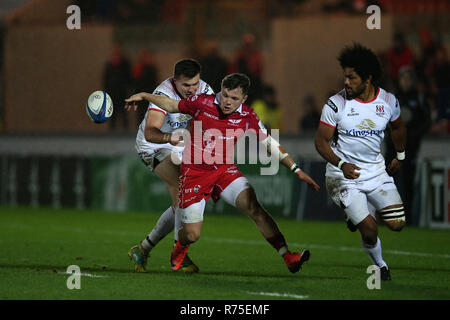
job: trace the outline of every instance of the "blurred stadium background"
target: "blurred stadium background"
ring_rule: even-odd
[[[259,176],[258,167],[245,165],[242,169],[254,185],[263,204],[275,215],[301,220],[341,220],[343,215],[329,200],[324,187],[324,163],[314,149],[313,136],[322,106],[328,97],[342,88],[342,76],[336,57],[342,47],[356,41],[370,47],[378,54],[385,68],[383,87],[397,94],[400,89],[398,77],[410,68],[415,74],[415,96],[426,112],[417,116],[404,111],[405,122],[411,120],[412,144],[419,147],[415,168],[406,170],[396,178],[404,199],[408,185],[414,185],[408,220],[413,225],[427,227],[450,227],[450,221],[450,122],[450,64],[447,53],[450,49],[450,2],[446,0],[385,0],[375,1],[353,0],[128,0],[116,1],[94,0],[1,0],[0,5],[0,167],[0,205],[17,206],[163,212],[170,200],[163,183],[141,165],[134,151],[135,135],[143,114],[122,112],[123,97],[143,90],[152,91],[157,84],[171,75],[174,62],[184,57],[197,58],[203,65],[203,78],[215,86],[225,73],[240,70],[251,75],[254,86],[249,98],[253,106],[262,110],[260,115],[269,127],[281,129],[281,143],[323,187],[320,193],[313,196],[284,169],[276,176]],[[115,102],[114,118],[102,125],[92,123],[86,115],[85,106],[88,95],[95,90],[107,90]],[[381,8],[381,29],[368,30],[366,8],[374,3]],[[66,25],[72,14],[66,10],[71,4],[81,8],[81,28],[70,30]],[[220,201],[216,206],[210,203],[207,211],[234,212]]]

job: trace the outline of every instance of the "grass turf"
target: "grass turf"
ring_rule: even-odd
[[[205,214],[201,240],[190,247],[189,254],[200,268],[200,273],[191,275],[173,272],[169,267],[169,256],[173,243],[173,234],[162,240],[152,252],[146,274],[136,274],[127,255],[128,249],[144,238],[155,224],[160,215],[147,213],[114,213],[91,211],[18,208],[0,207],[0,299],[76,299],[227,300],[296,300],[398,299],[450,299],[450,231],[423,229],[408,227],[398,234],[380,226],[384,260],[389,264],[393,281],[381,283],[381,290],[369,290],[365,284],[369,275],[365,270],[371,263],[366,253],[361,250],[359,233],[350,233],[343,222],[319,222],[276,219],[292,250],[311,250],[311,258],[297,274],[291,274],[278,254],[262,237],[251,220],[243,216]],[[69,290],[66,285],[69,275],[65,273],[69,265],[78,265],[82,273],[80,290]]]

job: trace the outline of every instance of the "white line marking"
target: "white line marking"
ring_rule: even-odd
[[[299,295],[286,293],[282,293],[260,292],[253,292],[247,291],[247,293],[255,295],[271,296],[278,297],[292,298],[299,299],[308,299],[309,297],[310,296],[304,295]]]
[[[322,245],[302,243],[289,243],[290,246],[299,247],[312,248],[337,251],[335,250],[342,251],[361,252],[364,250],[362,248],[339,246]],[[250,245],[267,245],[267,242],[260,240],[246,240],[227,238],[219,238],[205,237],[206,240],[221,243],[234,243]],[[427,253],[417,252],[413,252],[394,250],[383,250],[384,253],[392,254],[397,255],[407,255],[414,256],[429,257],[450,258],[450,254]]]
[[[102,275],[97,275],[86,273],[78,273],[62,272],[58,272],[58,274],[73,275],[81,276],[85,276],[95,278],[104,278],[108,276]]]

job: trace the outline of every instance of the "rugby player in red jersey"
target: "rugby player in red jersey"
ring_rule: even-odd
[[[127,110],[136,109],[139,101],[146,100],[171,113],[177,112],[192,115],[194,123],[190,130],[193,141],[185,149],[181,166],[179,196],[180,200],[177,212],[181,217],[182,227],[179,231],[179,239],[170,257],[170,263],[173,270],[179,269],[190,245],[200,238],[203,220],[203,215],[206,203],[211,196],[216,201],[220,198],[244,212],[254,221],[261,234],[277,251],[284,260],[289,270],[294,273],[300,270],[302,264],[309,259],[310,253],[307,249],[300,253],[289,251],[286,241],[273,218],[258,202],[255,191],[234,163],[234,147],[239,137],[252,130],[256,133],[261,144],[285,166],[294,172],[300,180],[304,181],[316,191],[320,189],[315,181],[299,168],[282,146],[268,134],[252,109],[244,104],[251,81],[246,75],[237,73],[226,76],[222,81],[221,93],[213,95],[201,94],[177,101],[167,97],[143,93],[138,93],[125,100]],[[200,139],[195,139],[199,132],[203,135]]]

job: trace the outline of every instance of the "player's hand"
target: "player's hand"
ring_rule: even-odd
[[[138,102],[142,101],[144,100],[142,92],[131,96],[130,98],[126,99],[125,100],[125,108],[128,112],[132,108],[134,108],[134,111],[136,111],[138,106]]]
[[[361,170],[361,168],[351,163],[344,163],[341,167],[342,172],[343,170],[344,176],[345,178],[350,179],[355,179],[359,177],[360,175],[361,174],[357,171]]]
[[[400,169],[402,165],[402,161],[398,160],[399,159],[394,158],[391,162],[386,170],[389,175],[392,176]]]
[[[296,173],[299,179],[305,181],[314,191],[318,191],[320,188],[319,186],[311,177],[301,170],[300,170]]]
[[[180,146],[182,145],[178,145],[183,142],[183,137],[182,135],[172,134],[171,134],[170,138],[169,143],[174,146]]]

